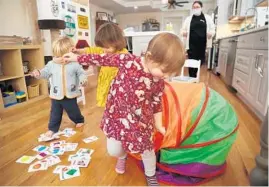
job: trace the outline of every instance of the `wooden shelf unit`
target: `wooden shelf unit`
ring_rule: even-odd
[[[27,45],[23,46],[23,45],[16,46],[10,45],[12,46],[0,46],[0,60],[2,71],[4,75],[0,76],[0,84],[12,85],[13,89],[16,91],[23,91],[26,93],[27,97],[25,102],[19,103],[15,105],[5,108],[1,91],[0,92],[0,110],[5,110],[19,105],[24,106],[32,102],[28,102],[30,101],[39,100],[39,98],[44,98],[48,96],[48,86],[46,80],[38,80],[31,77],[29,73],[24,75],[23,66],[23,61],[29,61],[28,67],[31,72],[35,69],[39,69],[43,68],[45,64],[44,60],[43,51],[42,47],[38,45]],[[40,94],[38,97],[29,99],[28,95],[27,86],[31,85],[34,84],[39,84],[39,90]]]

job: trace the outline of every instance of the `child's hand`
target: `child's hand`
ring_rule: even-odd
[[[86,86],[88,82],[87,79],[83,79],[85,80],[80,81],[80,85],[83,87],[87,87]]]
[[[85,53],[85,50],[83,49],[72,48],[71,51],[72,53],[81,54]]]
[[[71,52],[72,53],[68,53],[63,56],[65,63],[72,62],[73,61],[77,61],[78,55],[75,54]]]
[[[30,76],[37,78],[41,77],[39,76],[41,75],[39,70],[35,70],[29,74],[32,75]]]

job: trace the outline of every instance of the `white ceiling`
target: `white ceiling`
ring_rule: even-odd
[[[113,12],[117,15],[119,14],[123,14],[139,12],[149,12],[168,11],[175,11],[175,10],[167,10],[167,8],[163,8],[166,6],[161,3],[161,0],[89,0],[89,3],[91,3],[105,9],[109,10]],[[176,9],[176,11],[182,10],[190,10],[192,3],[195,0],[189,0],[190,3],[186,4],[182,8],[180,7]],[[215,3],[216,0],[204,0],[201,2],[208,3]],[[134,8],[135,6],[139,7],[135,10]],[[176,0],[179,1],[183,1],[181,0]]]

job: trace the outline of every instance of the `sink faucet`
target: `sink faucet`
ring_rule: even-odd
[[[246,22],[247,18],[247,14],[249,11],[250,10],[254,10],[255,14],[255,28],[257,28],[257,15],[258,13],[255,7],[251,8],[249,8],[246,10],[245,17],[245,27],[247,24],[247,20]]]

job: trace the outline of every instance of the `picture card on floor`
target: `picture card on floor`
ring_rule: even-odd
[[[48,162],[46,161],[38,161],[36,162],[31,165],[30,166],[28,170],[28,172],[33,172],[43,170],[47,170],[48,166]]]
[[[65,152],[63,147],[50,147],[49,152],[53,155],[63,155],[64,153]]]
[[[32,163],[36,158],[36,157],[31,156],[27,156],[25,155],[21,157],[16,161],[17,163],[28,164]]]
[[[71,161],[71,165],[75,167],[88,167],[89,163],[90,163],[90,159],[85,157],[81,157],[74,159]]]
[[[59,165],[54,169],[53,173],[55,174],[59,174],[63,171],[67,171],[68,170],[70,166]]]
[[[64,180],[69,179],[80,176],[80,172],[79,168],[75,167],[69,167],[67,171],[61,171],[60,174],[60,180]]]
[[[49,155],[49,152],[45,151],[47,152],[41,152],[37,155],[36,156],[37,159],[40,160],[44,158]]]
[[[48,147],[43,145],[39,145],[33,149],[34,151],[39,152],[43,152],[49,149],[48,148]]]
[[[45,134],[41,134],[39,138],[38,139],[39,142],[46,142],[51,141],[57,139],[59,139],[59,136],[56,134],[55,134],[51,137],[46,136]]]
[[[93,154],[94,150],[90,149],[82,148],[80,148],[77,153],[78,154],[87,154],[91,156]]]
[[[48,167],[50,167],[57,164],[61,162],[60,158],[57,156],[53,155],[51,156],[50,156],[44,159],[44,160],[48,162]]]
[[[61,145],[66,143],[66,141],[64,140],[60,140],[62,141],[57,141],[50,143],[50,146],[53,147],[59,147]]]
[[[86,143],[90,143],[98,140],[98,137],[94,136],[90,136],[92,137],[89,137],[82,140]]]
[[[62,146],[64,146],[64,151],[66,152],[75,151],[77,149],[78,143],[66,143]]]

